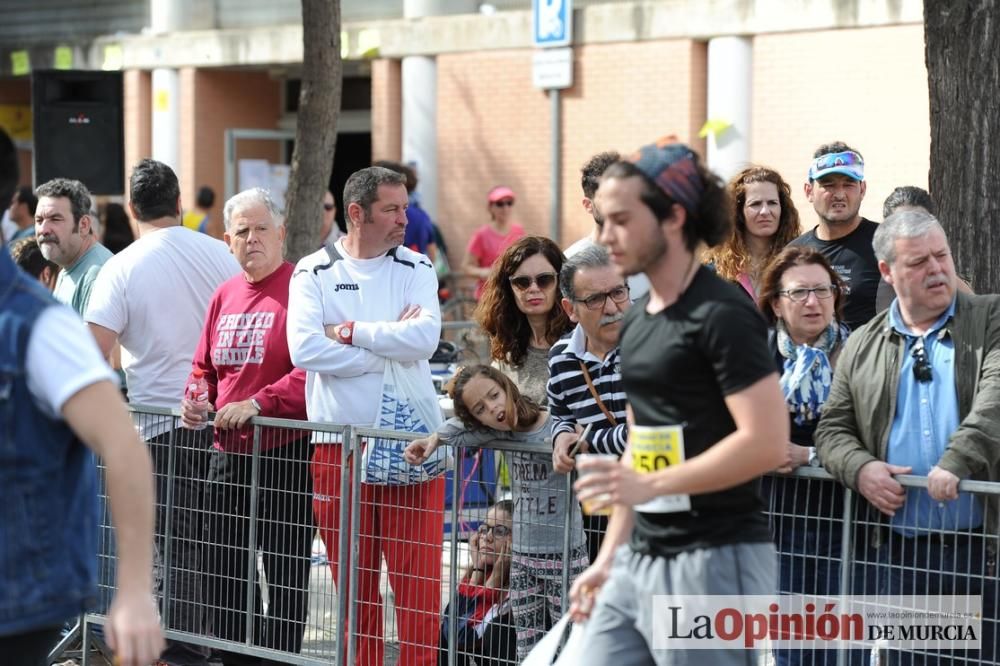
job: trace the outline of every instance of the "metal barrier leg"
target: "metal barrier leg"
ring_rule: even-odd
[[[566,502],[566,509],[564,521],[563,562],[562,571],[562,587],[563,591],[561,605],[563,614],[568,613],[569,601],[569,589],[570,569],[572,565],[572,553],[571,540],[574,508],[573,474],[569,472],[566,476],[567,495]]]
[[[348,627],[347,666],[353,666],[356,658],[356,643],[354,639],[357,629],[358,576],[354,570],[354,563],[359,561],[360,555],[359,537],[353,541],[349,549],[350,557],[347,563],[350,571],[348,604],[350,609],[348,613]],[[349,442],[351,454],[349,470],[352,490],[350,505],[350,534],[360,535],[361,489],[360,448],[358,439],[354,431],[350,428],[349,437],[345,437],[345,441]]]
[[[251,647],[254,643],[254,630],[255,600],[257,584],[256,580],[257,564],[257,529],[258,503],[260,488],[260,466],[261,430],[260,426],[254,425],[253,448],[251,464],[251,484],[249,504],[249,519],[247,543],[248,547],[247,552],[246,611],[246,635],[245,644]]]
[[[449,605],[450,611],[447,618],[448,624],[448,666],[456,666],[457,656],[457,629],[458,587],[460,574],[458,567],[458,539],[459,515],[458,509],[462,492],[461,479],[464,468],[464,448],[459,447],[455,452],[456,466],[453,475],[452,484],[451,528],[449,539],[451,549],[450,554],[450,578]]]
[[[842,533],[840,587],[841,595],[852,594],[853,566],[853,546],[854,517],[853,510],[854,505],[853,492],[849,489],[845,489],[844,498]],[[837,657],[837,666],[847,666],[850,650],[839,650]]]
[[[348,645],[352,644],[349,626],[345,625],[348,617],[353,611],[349,591],[351,576],[349,530],[345,529],[351,515],[350,511],[352,504],[348,499],[351,495],[351,474],[349,473],[353,438],[353,429],[348,425],[342,437],[341,452],[341,467],[339,516],[338,553],[338,572],[336,584],[338,607],[336,634],[336,657],[334,663],[340,666],[344,663],[345,655],[349,649]]]

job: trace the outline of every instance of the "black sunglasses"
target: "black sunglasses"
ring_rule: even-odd
[[[324,203],[323,206],[324,210],[329,211],[336,209],[336,205],[331,203]]]
[[[921,383],[930,383],[933,379],[933,373],[922,338],[920,338],[914,344],[911,354],[914,360],[913,367],[914,378]]]
[[[545,290],[554,285],[557,278],[556,274],[551,272],[547,272],[532,276],[517,276],[509,278],[511,284],[520,291],[526,291],[534,282],[541,290]]]
[[[511,207],[515,204],[513,200],[501,200],[493,203],[493,205],[497,207]]]

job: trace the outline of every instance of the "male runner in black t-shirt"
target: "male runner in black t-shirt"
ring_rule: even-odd
[[[729,234],[728,206],[720,181],[705,170],[689,147],[667,138],[606,170],[596,198],[606,220],[601,238],[622,274],[645,273],[652,287],[627,314],[621,336],[622,376],[634,423],[623,462],[580,461],[579,497],[615,507],[599,557],[572,587],[572,613],[577,620],[588,618],[583,649],[590,663],[669,663],[756,664],[753,650],[662,650],[653,648],[654,637],[669,628],[653,624],[653,595],[775,595],[776,557],[761,504],[751,480],[780,465],[789,436],[787,412],[767,346],[765,321],[741,292],[698,263],[695,251],[700,242],[713,246]],[[639,453],[649,442],[635,432],[645,426],[671,432],[683,449],[683,461],[668,455],[645,457]],[[595,606],[592,593],[602,587]]]
[[[836,142],[818,147],[810,166],[805,192],[818,217],[818,225],[795,240],[790,244],[810,246],[818,250],[828,259],[850,290],[846,297],[844,311],[844,321],[854,331],[876,315],[876,298],[881,278],[871,241],[878,224],[860,216],[860,206],[866,192],[863,156],[842,142]]]

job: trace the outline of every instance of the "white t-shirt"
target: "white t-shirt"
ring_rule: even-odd
[[[27,385],[37,407],[49,418],[61,419],[62,407],[71,397],[84,388],[101,381],[112,381],[117,387],[118,381],[116,375],[101,356],[92,336],[75,311],[67,306],[60,305],[47,307],[38,318],[29,339],[26,357]]]
[[[171,408],[179,406],[196,347],[201,334],[208,303],[212,295],[221,283],[240,272],[240,267],[224,243],[180,226],[172,226],[146,234],[107,261],[94,284],[85,320],[117,332],[122,349],[122,362],[131,403]],[[142,435],[148,438],[166,431],[169,425],[162,420],[143,421]]]
[[[307,371],[306,395],[308,416],[311,421],[372,427],[379,412],[385,363],[387,359],[416,364],[430,394],[434,393],[428,360],[437,348],[441,330],[436,271],[425,256],[401,246],[389,253],[372,259],[353,259],[344,250],[342,240],[338,240],[331,249],[320,250],[299,260],[290,285],[287,328],[289,348],[294,365]],[[326,337],[323,326],[355,321],[352,345],[345,345]],[[400,322],[399,317],[407,305],[420,305],[420,316]],[[314,435],[315,441],[334,441],[333,436]]]
[[[629,287],[630,298],[634,301],[649,291],[650,284],[647,276],[643,273],[638,273],[627,278],[626,282]],[[577,253],[585,247],[595,243],[589,236],[578,240],[565,249],[564,255],[567,259]]]

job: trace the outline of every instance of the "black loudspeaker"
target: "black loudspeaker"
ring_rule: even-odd
[[[34,182],[36,186],[57,177],[75,179],[84,183],[93,194],[122,194],[124,189],[123,81],[121,72],[54,70],[35,71],[32,76],[32,96],[34,151]]]

